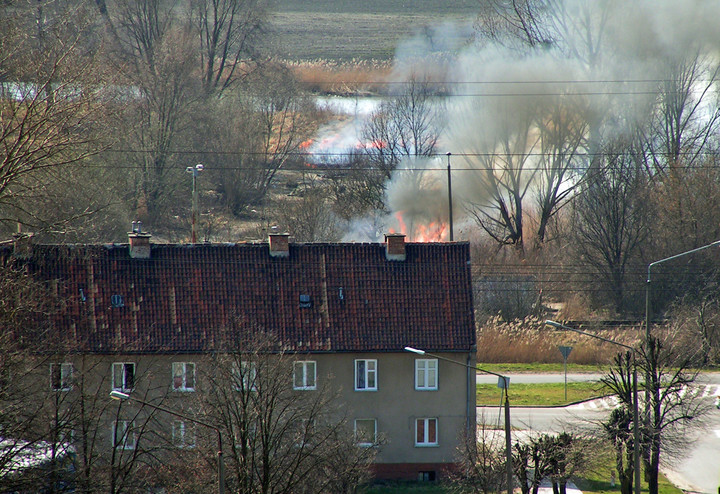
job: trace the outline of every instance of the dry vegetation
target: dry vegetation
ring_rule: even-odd
[[[364,60],[356,59],[345,62],[323,59],[317,59],[309,61],[297,62],[289,61],[285,62],[305,88],[313,93],[340,94],[369,92],[378,93],[385,87],[382,83],[388,76],[392,69],[392,63],[384,60]]]
[[[613,346],[575,333],[554,330],[544,325],[543,320],[532,317],[506,322],[498,316],[489,320],[479,328],[477,340],[477,357],[479,362],[490,363],[555,363],[563,361],[558,348],[559,344],[573,347],[567,363],[591,365],[610,364],[618,349]],[[604,328],[589,326],[579,326],[582,330],[632,346],[639,341],[642,336],[640,328]]]

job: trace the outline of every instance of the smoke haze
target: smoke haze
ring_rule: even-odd
[[[494,176],[505,174],[507,168],[522,168],[519,187],[530,189],[541,186],[542,164],[538,157],[547,147],[547,128],[543,134],[540,128],[554,116],[597,136],[623,134],[636,122],[646,119],[663,81],[674,78],[673,70],[698,56],[711,77],[718,62],[720,1],[662,0],[628,2],[609,0],[548,0],[541,3],[550,7],[545,18],[551,40],[536,47],[519,50],[517,43],[478,39],[473,43],[459,49],[452,61],[432,66],[426,60],[420,65],[415,63],[420,48],[428,49],[427,41],[411,40],[399,47],[394,77],[401,80],[442,69],[452,91],[447,108],[447,127],[437,150],[439,155],[452,152],[454,209],[455,224],[467,221],[473,208],[488,206],[494,190],[488,169],[494,169]],[[447,221],[448,204],[444,157],[401,163],[399,168],[425,171],[397,171],[387,185],[387,205],[395,212],[401,211],[406,222]],[[462,33],[466,26],[455,29],[446,25],[436,30],[435,43],[443,46],[441,32]],[[575,150],[579,156],[588,151],[590,139],[584,139],[584,144]],[[395,214],[375,222],[391,226]],[[588,125],[583,127],[573,123],[575,117]],[[716,94],[713,90],[710,105],[714,109]],[[562,180],[573,180],[570,174]]]

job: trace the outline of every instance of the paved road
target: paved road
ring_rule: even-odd
[[[713,407],[711,412],[705,419],[705,427],[696,433],[690,450],[685,458],[664,469],[664,473],[679,487],[686,491],[707,494],[716,494],[720,485],[720,410]],[[588,429],[607,417],[608,412],[617,404],[611,397],[563,407],[553,408],[539,408],[511,407],[511,422],[515,430],[512,434],[519,439],[530,431],[555,432]],[[720,395],[720,373],[708,373],[699,377],[701,386],[699,391],[709,405],[714,405],[716,400]],[[484,417],[485,422],[502,427],[504,423],[502,412],[499,407],[477,407],[478,420]],[[513,383],[526,382],[564,382],[563,374],[541,376],[519,374],[511,377],[511,389]],[[579,380],[591,375],[584,374],[574,375]],[[497,383],[497,377],[482,382]],[[567,381],[571,382],[569,373]]]
[[[516,374],[508,374],[511,384],[526,384],[549,383],[564,383],[564,374],[536,374],[518,373]],[[579,382],[596,381],[603,375],[599,373],[568,373],[567,378],[567,382]],[[493,375],[477,373],[476,378],[477,384],[496,384],[499,378]]]

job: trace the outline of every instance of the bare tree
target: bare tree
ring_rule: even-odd
[[[369,462],[374,456],[374,448],[357,446],[351,429],[347,426],[344,414],[336,405],[335,396],[329,376],[319,375],[313,385],[316,390],[300,391],[293,389],[293,360],[301,357],[286,353],[259,334],[255,342],[230,344],[229,353],[219,353],[208,362],[208,373],[204,377],[205,387],[201,391],[202,405],[208,418],[221,426],[231,445],[227,454],[228,482],[232,489],[246,493],[297,492],[350,492],[367,477]]]
[[[214,188],[220,193],[225,206],[236,215],[242,215],[248,206],[259,204],[265,197],[279,172],[288,165],[304,139],[308,123],[305,116],[310,103],[299,89],[292,75],[284,67],[268,64],[254,72],[244,80],[243,84],[217,103],[217,119],[208,118],[196,144],[202,152],[207,149],[208,142],[218,149],[224,149],[224,153],[200,154],[209,172],[213,173]]]
[[[642,446],[634,444],[633,419],[633,383],[632,379],[633,371],[633,358],[630,352],[616,354],[615,360],[607,375],[600,380],[611,391],[620,398],[621,406],[612,410],[608,420],[602,423],[603,431],[612,443],[615,453],[615,464],[620,482],[621,494],[631,494],[633,489],[634,467],[634,453],[636,448]]]
[[[578,220],[574,229],[579,253],[584,261],[594,268],[610,291],[615,309],[618,313],[623,313],[625,306],[625,288],[628,281],[626,278],[628,267],[639,252],[641,246],[650,233],[648,220],[650,213],[646,175],[629,148],[621,144],[608,146],[605,152],[603,166],[587,178],[575,200],[575,210]]]
[[[476,197],[468,197],[468,210],[480,227],[493,239],[501,245],[512,245],[522,252],[524,248],[524,201],[538,171],[533,166],[531,158],[540,144],[539,139],[534,130],[534,116],[531,104],[520,114],[512,112],[512,108],[506,106],[504,100],[497,103],[495,109],[499,122],[494,131],[487,132],[475,147],[476,152],[465,157],[469,166],[476,170],[465,180],[477,193]],[[488,108],[484,111],[494,111]]]
[[[47,11],[41,15],[41,37],[30,36],[21,23],[28,13],[22,9],[4,5],[0,9],[5,25],[0,32],[2,51],[0,58],[0,72],[3,82],[0,86],[0,221],[7,224],[20,220],[38,231],[54,228],[53,219],[38,204],[60,192],[53,185],[57,175],[74,174],[77,167],[87,158],[99,152],[109,141],[101,138],[99,122],[106,116],[98,88],[103,84],[105,74],[99,69],[90,40],[94,40],[91,29],[93,19],[84,8],[71,4],[54,13],[50,23]],[[92,211],[92,206],[87,211],[67,212],[65,221]]]
[[[245,76],[259,58],[259,43],[265,30],[264,25],[267,4],[266,0],[193,0],[190,5],[192,19],[200,38],[200,60],[202,72],[202,84],[206,95],[219,94]]]
[[[451,473],[451,482],[462,492],[471,492],[475,494],[488,494],[499,493],[507,489],[506,484],[507,475],[505,467],[506,460],[503,440],[497,429],[489,427],[485,419],[478,422],[477,434],[470,434],[466,433],[463,437],[458,451],[459,467],[457,471]]]
[[[290,197],[278,202],[276,206],[277,213],[274,217],[281,231],[290,231],[297,242],[335,242],[339,240],[342,232],[339,218],[333,210],[332,204],[328,200],[328,192],[322,184],[310,182],[302,185],[295,190],[294,197]]]
[[[569,95],[556,98],[556,104],[548,105],[545,113],[540,115],[537,125],[540,135],[539,170],[535,178],[535,183],[533,192],[538,216],[535,241],[540,245],[545,243],[550,221],[568,203],[582,183],[586,167],[582,153],[585,149],[588,128],[587,111],[580,100]]]
[[[555,2],[551,0],[522,0],[518,1],[498,0],[493,0],[481,3],[481,9],[476,24],[478,35],[481,39],[489,40],[514,47],[532,47],[552,43],[554,37],[547,23],[547,17]]]
[[[549,436],[545,435],[530,438],[527,442],[516,442],[513,447],[513,466],[517,480],[519,482],[522,494],[537,494],[541,483],[551,472],[551,466],[550,457],[546,453],[547,442],[549,441]]]
[[[394,170],[403,159],[410,157],[414,158],[431,156],[435,152],[439,137],[444,127],[442,119],[443,111],[441,99],[434,97],[434,86],[426,79],[421,79],[413,73],[406,82],[401,84],[394,95],[388,100],[380,104],[379,108],[371,115],[361,134],[363,141],[363,150],[372,166],[383,173],[388,181],[391,177]]]
[[[699,371],[693,369],[694,351],[688,349],[685,341],[672,331],[662,337],[650,336],[638,351],[638,364],[646,379],[642,385],[650,401],[645,404],[645,416],[642,429],[642,455],[649,493],[657,494],[661,455],[673,458],[681,454],[691,440],[690,431],[692,427],[700,424],[709,407],[699,394],[692,391]],[[617,395],[626,414],[632,409],[631,359],[629,354],[621,354],[615,359],[615,364],[603,380]],[[626,416],[618,412],[606,425],[606,429],[615,442],[617,454],[624,454],[624,468],[618,472],[625,476],[631,475],[632,467],[628,463],[633,446],[632,439],[626,435],[629,429]],[[619,469],[623,460],[618,456],[617,462]]]
[[[664,78],[658,88],[654,108],[647,126],[639,128],[649,173],[664,178],[676,179],[683,174],[682,167],[694,166],[712,143],[713,138],[717,131],[720,113],[717,109],[718,103],[713,90],[720,78],[720,67],[714,59],[697,50],[666,61],[663,67]]]
[[[330,169],[324,172],[324,178],[328,181],[334,202],[337,206],[336,211],[339,216],[346,220],[356,217],[362,217],[369,212],[384,210],[385,206],[384,202],[385,186],[387,182],[387,175],[382,171],[371,164],[364,151],[353,150],[347,154],[347,160],[340,164],[340,169]]]
[[[183,171],[185,167],[175,166],[174,152],[181,135],[190,127],[194,106],[200,97],[198,80],[191,75],[195,60],[192,35],[188,26],[176,21],[174,9],[175,4],[153,0],[144,0],[140,2],[120,2],[117,14],[117,41],[121,51],[121,61],[130,69],[126,73],[129,88],[136,88],[139,94],[128,94],[130,103],[126,118],[122,125],[125,134],[121,142],[124,148],[132,150],[126,158],[134,165],[133,186],[130,190],[134,208],[142,217],[146,215],[155,216],[166,210],[167,202],[177,189],[179,172]]]

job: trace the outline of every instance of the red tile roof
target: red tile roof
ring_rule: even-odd
[[[218,347],[222,336],[235,331],[247,334],[257,331],[271,332],[286,349],[296,351],[401,351],[405,345],[432,351],[468,351],[475,343],[468,243],[408,243],[406,261],[388,261],[385,257],[385,244],[291,244],[289,258],[270,257],[267,243],[177,245],[153,244],[150,259],[131,259],[126,244],[61,246],[33,245],[30,259],[12,259],[12,247],[0,247],[1,261],[23,263],[38,278],[59,281],[51,284],[65,304],[54,325],[57,330],[77,338],[84,350],[95,352],[200,352]]]

